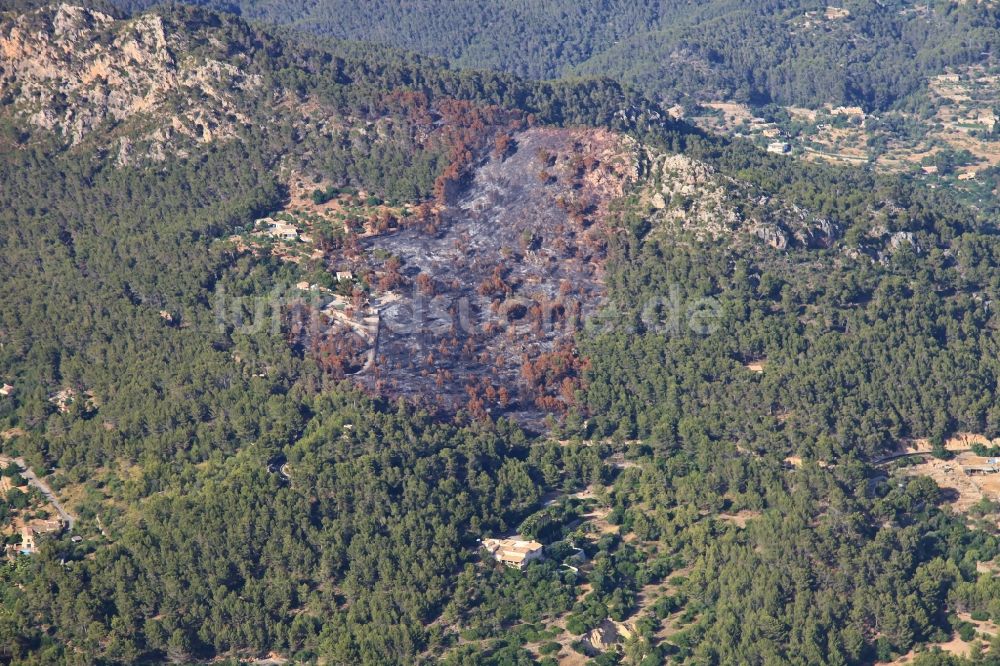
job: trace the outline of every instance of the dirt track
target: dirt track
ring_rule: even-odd
[[[21,474],[28,482],[31,485],[38,489],[46,499],[55,509],[64,523],[66,523],[68,530],[72,530],[77,519],[66,510],[50,487],[31,470],[26,463],[23,458],[13,458],[4,456],[0,456],[0,461],[9,464],[16,464],[20,468]]]

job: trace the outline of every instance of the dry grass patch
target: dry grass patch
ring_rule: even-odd
[[[945,461],[931,458],[919,464],[904,468],[903,473],[908,477],[925,476],[930,478],[941,488],[946,492],[946,501],[956,512],[965,513],[973,506],[984,499],[983,491],[971,477],[966,476],[957,462],[953,461]]]
[[[28,433],[19,427],[15,427],[6,430],[0,433],[0,438],[4,441],[8,441],[16,437],[24,436]]]
[[[732,524],[742,529],[746,527],[748,521],[761,515],[760,511],[742,510],[734,514],[722,513],[717,516],[719,520]]]
[[[971,654],[974,644],[978,644],[982,647],[988,647],[988,644],[976,638],[973,642],[966,642],[956,636],[953,640],[943,643],[930,644],[929,648],[939,648],[943,653],[965,658]],[[912,650],[890,664],[908,664],[912,663],[916,660],[918,653]]]

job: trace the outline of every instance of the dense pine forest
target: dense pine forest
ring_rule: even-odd
[[[817,0],[715,0],[697,3],[675,0],[640,2],[597,0],[536,3],[523,0],[396,2],[389,0],[298,2],[290,0],[258,0],[230,3],[204,2],[214,7],[237,11],[246,17],[307,30],[326,36],[380,43],[440,56],[462,67],[504,70],[534,79],[573,75],[605,75],[637,84],[651,94],[671,100],[724,99],[814,107],[825,103],[858,104],[870,110],[883,110],[921,89],[926,78],[951,66],[980,63],[996,56],[1000,8],[989,2],[848,1],[832,7]],[[149,1],[123,2],[117,4],[128,9],[148,7]]]
[[[1000,621],[996,504],[986,499],[959,513],[948,490],[881,457],[919,439],[940,459],[958,432],[1000,438],[995,304],[1000,296],[997,222],[957,202],[947,191],[922,188],[898,177],[797,162],[670,121],[659,103],[623,84],[596,77],[547,83],[452,67],[436,57],[280,34],[215,9],[170,6],[119,20],[36,4],[4,7],[0,27],[4,58],[0,82],[0,385],[0,450],[48,481],[78,518],[73,530],[41,538],[37,553],[17,555],[21,534],[4,531],[11,555],[0,566],[0,661],[15,664],[240,663],[273,655],[297,664],[869,664],[911,655],[918,664],[1000,664],[1000,641],[985,628]],[[543,426],[474,407],[439,411],[344,378],[296,336],[289,311],[256,329],[219,316],[219,294],[251,303],[338,267],[309,257],[295,262],[252,242],[255,220],[288,208],[297,176],[307,173],[314,203],[338,197],[356,209],[414,209],[400,224],[433,236],[485,167],[509,159],[527,131],[569,131],[620,136],[635,164],[605,217],[561,197],[559,208],[588,231],[607,291],[598,314],[575,330],[572,349],[530,365],[522,381],[565,386]],[[595,67],[595,45],[552,31],[598,24],[621,46],[601,54],[604,70],[629,59],[627,49],[708,40],[668,17],[698,11],[698,26],[721,41],[705,79],[727,87],[745,48],[732,36],[805,3],[741,3],[738,12],[685,3],[595,9],[578,3],[538,22],[519,63],[499,61],[482,34],[457,40],[426,32],[435,56],[542,77]],[[887,104],[908,93],[920,73],[983,49],[989,5],[945,8],[938,2],[922,29],[963,37],[856,74],[857,90],[820,82],[799,43],[777,44],[755,62],[745,94]],[[412,43],[374,28],[423,32],[427,24],[468,30],[482,16],[506,20],[487,3],[468,6],[457,26],[443,13],[379,15],[403,4],[338,8],[343,36]],[[35,74],[54,50],[37,34],[123,47],[133,58],[124,74],[74,62]],[[516,533],[544,543],[547,557],[520,570],[494,563],[478,540]],[[909,3],[849,3],[856,23],[917,29],[881,20]],[[329,17],[258,5],[246,15],[322,29]],[[179,82],[154,105],[138,82],[145,68]],[[556,155],[539,151],[536,189],[558,180]],[[26,500],[15,486],[3,495],[0,517],[24,517]],[[594,154],[569,161],[573,188],[585,190]],[[246,86],[238,97],[209,97],[223,74]],[[541,240],[528,235],[504,257],[529,261]],[[790,53],[806,66],[788,80],[773,77]],[[318,228],[317,241],[341,252],[351,241]],[[690,304],[712,306],[706,325],[692,325]],[[963,658],[939,650],[958,636],[971,647]],[[610,625],[629,632],[599,645],[594,635]],[[116,80],[113,95],[93,92],[100,76]],[[494,281],[502,294],[515,280],[498,269]],[[567,52],[537,56],[556,36]],[[351,296],[375,288],[361,277]],[[34,89],[58,79],[65,90]]]

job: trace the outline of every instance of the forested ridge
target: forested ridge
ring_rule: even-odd
[[[870,110],[883,110],[920,89],[926,77],[943,72],[945,67],[985,62],[995,56],[1000,16],[996,4],[981,2],[846,2],[829,10],[826,1],[714,0],[705,4],[674,0],[635,3],[610,0],[535,3],[521,0],[397,3],[390,0],[306,3],[283,0],[257,1],[203,4],[239,11],[246,17],[308,30],[322,35],[375,42],[441,56],[463,67],[499,69],[534,78],[598,73],[634,83],[653,94],[672,100],[722,99],[814,107],[824,104],[858,104]],[[123,2],[118,5],[131,9],[149,6],[149,2]]]
[[[961,661],[926,648],[975,631],[970,618],[1000,620],[1000,592],[989,564],[1000,554],[994,504],[985,500],[963,516],[932,481],[871,463],[909,438],[927,438],[938,450],[957,431],[1000,437],[994,304],[999,294],[996,226],[942,192],[859,171],[796,163],[663,121],[659,106],[607,79],[536,83],[498,74],[448,70],[437,60],[356,44],[314,45],[202,8],[157,9],[168,30],[187,36],[196,56],[233,62],[264,81],[237,109],[252,119],[225,139],[191,144],[159,161],[117,164],[107,146],[124,136],[145,141],[147,116],[107,122],[75,146],[18,115],[20,101],[5,103],[0,172],[0,380],[15,387],[0,403],[1,452],[19,456],[72,500],[80,543],[63,534],[0,566],[0,660],[20,664],[238,661],[275,653],[301,664],[550,664],[574,654],[598,664],[875,663],[918,649],[917,664],[998,663],[997,648]],[[448,109],[463,121],[610,128],[642,141],[637,181],[613,208],[607,243],[608,307],[576,338],[582,379],[571,410],[551,417],[547,432],[529,432],[505,419],[428,412],[341,383],[289,341],[288,327],[248,329],[217,319],[215,296],[262,297],[299,279],[298,267],[268,254],[241,251],[228,237],[286,202],[288,164],[340,186],[417,204],[439,196],[442,175],[476,164],[470,153],[498,151],[469,142],[455,159],[455,138],[425,120]],[[832,229],[823,245],[793,244],[780,250],[734,228],[713,236],[674,222],[670,214],[695,207],[687,194],[653,206],[651,194],[673,175],[652,166],[662,155],[679,155],[711,167],[729,184],[740,218],[778,225],[779,203],[816,216]],[[480,551],[477,539],[517,532],[545,543],[547,558],[520,571],[499,566]],[[712,298],[720,313],[712,330],[658,325],[674,298],[683,304]],[[582,642],[591,631],[611,621],[630,624],[632,635],[599,652]],[[68,386],[80,398],[61,409],[51,397]],[[3,516],[22,500],[6,495]]]

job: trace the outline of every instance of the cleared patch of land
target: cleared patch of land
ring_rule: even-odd
[[[953,461],[945,461],[931,458],[918,464],[906,467],[904,472],[905,476],[925,476],[930,478],[945,492],[946,502],[957,512],[963,513],[979,502],[983,500],[985,496],[982,489],[974,479],[963,472],[960,465]]]
[[[860,108],[827,106],[815,109],[788,107],[761,118],[761,112],[747,105],[728,101],[711,102],[680,110],[680,114],[704,129],[755,142],[762,148],[775,141],[787,142],[802,159],[853,165],[871,164],[884,171],[909,173],[928,182],[932,187],[947,186],[979,199],[996,194],[995,167],[1000,166],[1000,67],[993,65],[976,65],[949,69],[946,73],[929,78],[918,98],[918,110],[894,110],[872,115]],[[823,13],[811,12],[801,19],[813,16],[807,23],[824,22]]]
[[[605,303],[604,270],[608,237],[616,232],[608,208],[637,177],[637,146],[631,139],[603,130],[535,128],[508,134],[502,133],[471,163],[464,177],[441,190],[434,203],[390,205],[366,193],[310,181],[293,173],[288,205],[232,239],[246,251],[267,252],[298,265],[307,279],[297,285],[301,300],[288,319],[289,339],[337,377],[347,376],[375,392],[447,411],[465,409],[474,416],[507,413],[527,425],[539,424],[546,413],[564,411],[574,404],[584,363],[572,345],[576,332]]]

